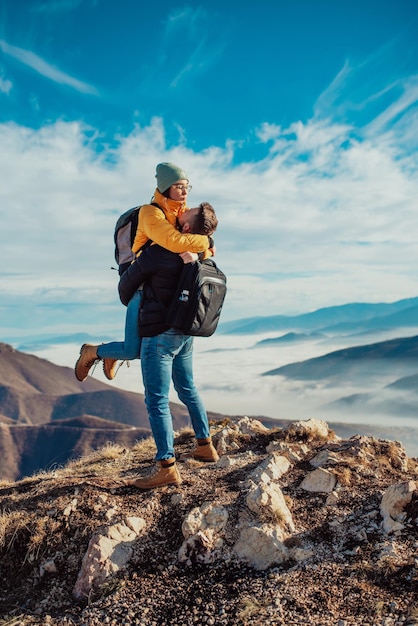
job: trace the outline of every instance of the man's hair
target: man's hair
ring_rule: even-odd
[[[195,233],[209,236],[213,234],[217,227],[218,221],[214,210],[211,204],[204,202],[199,205],[199,210],[191,221],[190,226],[191,231]]]

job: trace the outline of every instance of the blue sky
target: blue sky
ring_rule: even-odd
[[[108,271],[113,261],[112,235],[115,218],[128,207],[148,201],[153,193],[155,164],[168,159],[187,169],[192,185],[191,206],[205,199],[215,205],[220,223],[216,238],[219,264],[227,274],[230,286],[223,319],[262,315],[298,313],[353,301],[390,301],[418,295],[418,229],[418,3],[414,1],[279,1],[143,2],[131,0],[0,0],[0,197],[1,327],[4,340],[23,334],[110,331],[120,327],[123,311],[117,299],[115,272]]]

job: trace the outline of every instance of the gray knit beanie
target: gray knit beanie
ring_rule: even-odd
[[[188,176],[184,170],[174,164],[166,162],[164,162],[157,165],[156,169],[157,187],[160,192],[163,193],[173,184],[180,180],[189,180]]]

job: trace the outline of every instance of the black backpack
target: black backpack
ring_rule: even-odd
[[[226,294],[226,276],[217,266],[213,259],[209,258],[205,260],[184,264],[175,295],[167,313],[166,322],[169,326],[179,330],[188,335],[209,337],[214,333],[217,327]]]
[[[114,235],[115,253],[115,258],[118,268],[113,268],[118,270],[120,277],[137,256],[132,252],[132,248],[137,230],[140,205],[132,208],[128,210],[119,217],[115,225]],[[150,245],[151,241],[149,239],[141,248],[141,250]],[[157,203],[150,203],[161,209]]]

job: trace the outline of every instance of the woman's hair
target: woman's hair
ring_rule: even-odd
[[[218,221],[215,212],[211,204],[204,202],[199,205],[199,210],[193,220],[192,224],[192,228],[193,232],[198,233],[204,235],[210,235],[217,229]]]

